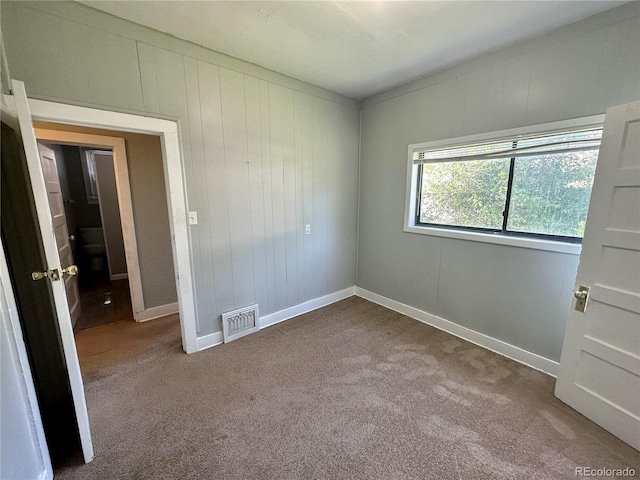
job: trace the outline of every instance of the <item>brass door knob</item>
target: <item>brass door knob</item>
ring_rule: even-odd
[[[49,272],[44,272],[41,271],[37,272],[32,272],[31,277],[34,281],[40,280],[49,276]]]
[[[63,269],[62,268],[62,272],[67,274],[70,275],[77,275],[78,273],[78,267],[75,265],[71,265],[67,267]]]
[[[40,280],[44,278],[48,278],[53,281],[56,281],[60,279],[60,275],[58,270],[56,269],[52,269],[54,270],[42,271],[32,272],[31,277],[34,281]]]

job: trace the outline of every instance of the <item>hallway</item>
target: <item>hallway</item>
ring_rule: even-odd
[[[81,277],[79,289],[81,308],[81,313],[74,327],[74,332],[126,320],[133,320],[132,306],[128,279],[109,281],[107,274],[99,277],[92,276],[89,280]]]

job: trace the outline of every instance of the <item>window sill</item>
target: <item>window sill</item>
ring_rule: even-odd
[[[440,228],[436,228],[417,226],[405,225],[404,230],[406,232],[434,236],[501,245],[562,253],[574,255],[580,255],[582,245],[557,241],[546,240],[537,238],[530,238],[507,236],[499,234],[495,234]]]

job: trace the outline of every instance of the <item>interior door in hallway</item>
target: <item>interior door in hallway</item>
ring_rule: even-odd
[[[18,129],[16,132],[23,143],[30,183],[33,195],[36,216],[39,227],[46,265],[43,272],[33,272],[43,274],[39,281],[50,281],[64,358],[66,365],[75,414],[76,425],[69,425],[69,428],[77,428],[85,462],[90,462],[94,455],[83,383],[74,339],[73,330],[65,286],[60,279],[68,275],[63,270],[52,221],[53,216],[49,205],[42,164],[39,156],[38,147],[32,123],[32,118],[23,82],[12,80],[12,97],[15,108]],[[45,356],[49,352],[37,352]]]
[[[70,243],[70,238],[66,221],[63,198],[58,173],[55,155],[53,150],[39,143],[38,147],[46,188],[47,196],[50,208],[57,247],[61,264],[65,268],[74,264],[74,260]],[[78,288],[78,280],[76,275],[64,275],[64,279],[65,287],[72,323],[75,324],[81,312],[81,307]]]
[[[576,296],[585,295],[577,292],[581,286],[590,288],[584,313],[573,308],[569,314],[555,392],[557,397],[635,448],[640,450],[640,144],[640,101],[607,109],[602,141],[596,171],[576,282]]]

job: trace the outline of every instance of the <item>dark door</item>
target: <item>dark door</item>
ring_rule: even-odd
[[[32,371],[46,438],[54,466],[77,461],[82,462],[81,447],[67,370],[50,282],[47,278],[37,281],[31,279],[31,272],[46,270],[46,264],[23,147],[16,134],[10,127],[2,123],[1,137],[0,206],[0,229],[24,338]]]

